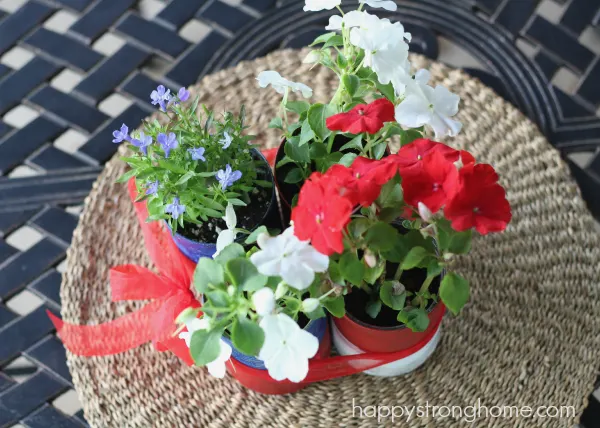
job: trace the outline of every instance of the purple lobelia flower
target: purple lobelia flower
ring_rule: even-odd
[[[156,90],[152,91],[151,96],[152,101],[152,105],[159,105],[162,112],[166,111],[167,104],[171,98],[170,90],[165,88],[163,85],[159,85]]]
[[[167,136],[165,133],[161,133],[157,135],[157,140],[163,149],[165,153],[165,158],[168,158],[171,150],[178,147],[178,142],[175,134],[171,133]]]
[[[223,135],[223,140],[222,138],[219,142],[221,145],[222,143],[223,149],[227,149],[231,144],[232,142],[232,138],[229,133],[225,131]]]
[[[135,139],[135,138],[131,140],[131,143],[135,146],[139,148],[141,152],[145,155],[147,155],[147,148],[151,145],[153,141],[151,136],[146,136],[143,131],[139,133],[139,138]]]
[[[190,92],[184,87],[183,87],[179,89],[178,93],[178,97],[180,101],[184,102],[188,100],[190,96]]]
[[[176,220],[177,220],[179,216],[183,214],[185,211],[185,206],[180,204],[180,201],[178,197],[175,197],[172,203],[167,205],[165,208],[165,212],[171,214],[172,217]]]
[[[239,171],[232,171],[231,165],[227,164],[225,170],[219,170],[216,175],[216,180],[221,184],[221,189],[224,190],[242,177],[242,173]]]
[[[205,157],[204,156],[205,148],[203,147],[199,147],[201,148],[192,148],[188,149],[188,151],[191,155],[192,156],[192,160],[197,160],[206,161]]]
[[[129,131],[128,127],[124,124],[122,124],[121,128],[118,130],[113,131],[113,143],[120,143],[123,141],[130,141],[131,139],[129,136]]]
[[[158,180],[154,181],[156,182],[148,182],[146,185],[146,190],[145,194],[148,195],[153,195],[157,193],[159,184],[160,184]]]

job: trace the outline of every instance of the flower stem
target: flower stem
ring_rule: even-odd
[[[394,276],[394,280],[397,281],[399,281],[403,273],[402,265],[400,263],[399,265]]]
[[[428,276],[423,283],[419,291],[419,293],[423,293],[427,291],[428,291],[430,285],[434,278],[434,276]]]

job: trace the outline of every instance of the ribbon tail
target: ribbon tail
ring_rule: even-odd
[[[320,360],[315,359],[309,362],[309,373],[302,383],[313,383],[355,374],[370,370],[412,355],[429,343],[437,331],[441,322],[441,317],[437,325],[421,341],[410,348],[401,351],[386,353],[374,353],[370,352],[362,354],[332,357]]]
[[[47,310],[47,314],[55,326],[58,334],[66,348],[75,355],[88,357],[95,356],[106,356],[124,352],[142,345],[154,339],[154,332],[152,328],[152,320],[153,316],[163,303],[160,299],[148,304],[139,310],[123,316],[115,320],[96,325],[78,325],[66,323]]]
[[[146,268],[135,265],[123,265],[110,269],[109,276],[110,280],[111,298],[113,302],[127,300],[149,300],[167,297],[168,293],[178,288],[169,279],[158,275]]]
[[[185,309],[189,307],[200,307],[199,303],[193,296],[190,291],[178,293],[162,301],[162,305],[156,314],[155,313],[151,323],[154,338],[153,342],[157,348],[160,343],[168,340],[173,337],[173,333],[177,330],[177,326],[175,323],[176,317]]]

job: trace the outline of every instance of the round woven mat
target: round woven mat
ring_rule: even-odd
[[[527,118],[481,83],[463,73],[416,56],[412,59],[421,67],[430,67],[436,83],[444,84],[463,98],[459,117],[465,129],[451,144],[471,151],[480,160],[496,166],[513,208],[514,217],[506,233],[475,239],[472,254],[461,259],[458,270],[472,281],[472,299],[460,317],[445,318],[441,345],[426,365],[408,377],[380,378],[358,375],[317,384],[291,396],[263,396],[242,388],[231,376],[221,381],[210,377],[204,369],[187,367],[171,354],[156,352],[149,344],[117,356],[86,358],[68,355],[68,363],[88,421],[94,427],[291,427],[380,426],[375,419],[353,414],[353,403],[360,406],[475,405],[480,398],[482,405],[547,406],[573,405],[577,411],[577,418],[557,419],[481,419],[476,426],[497,427],[533,426],[550,427],[572,427],[587,404],[600,360],[600,243],[591,217],[568,170],[556,152]],[[125,171],[125,165],[116,158],[109,162],[91,192],[68,254],[68,266],[62,288],[63,316],[67,321],[86,324],[112,320],[142,305],[109,302],[108,268],[125,263],[149,264],[141,233],[124,185],[115,184],[115,179]],[[320,68],[312,71],[300,63],[306,52],[287,50],[206,77],[191,91],[216,110],[237,110],[242,103],[248,107],[248,118],[260,144],[274,148],[279,135],[266,129],[281,100],[272,89],[260,90],[254,78],[260,71],[273,68],[289,79],[305,82],[314,88],[314,100],[326,100],[335,86],[334,76]],[[417,427],[450,427],[464,424],[454,419],[414,418],[407,425]],[[396,426],[405,426],[405,420],[396,420]]]

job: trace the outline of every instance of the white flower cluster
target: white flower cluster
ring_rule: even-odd
[[[278,381],[288,379],[293,382],[300,382],[307,376],[309,359],[315,356],[319,347],[319,340],[312,334],[304,330],[288,315],[276,312],[276,301],[284,294],[288,285],[300,291],[307,290],[314,280],[316,272],[325,272],[329,265],[329,258],[316,250],[306,241],[300,241],[295,235],[292,226],[276,237],[271,237],[267,234],[260,235],[257,242],[260,249],[251,256],[250,260],[261,274],[269,276],[280,276],[283,281],[274,292],[266,286],[252,294],[252,302],[255,312],[262,318],[259,324],[265,335],[265,340],[258,357],[264,364],[272,378]],[[214,376],[222,378],[226,371],[225,364],[230,359],[232,352],[231,346],[221,339],[220,346],[220,354],[217,359],[207,364],[208,372]],[[235,238],[236,218],[232,207],[228,205],[225,218],[228,229],[222,231],[217,242],[218,250],[222,251],[224,243],[231,244]],[[201,320],[191,316],[184,320],[187,330],[178,335],[190,347],[191,337],[194,331],[208,329],[210,325],[210,318],[204,316]],[[303,311],[310,312],[319,306],[319,299],[308,298],[303,301]]]
[[[398,98],[395,116],[397,123],[408,128],[417,128],[428,125],[434,132],[436,139],[446,136],[456,136],[462,128],[461,123],[451,118],[458,112],[460,97],[442,86],[429,86],[430,74],[427,70],[419,70],[411,76],[411,65],[408,58],[411,36],[399,22],[392,22],[388,19],[381,19],[361,9],[344,14],[331,16],[326,30],[333,31],[349,30],[349,43],[364,50],[365,55],[362,66],[374,70],[381,85],[392,84]],[[259,85],[264,88],[270,84],[282,95],[286,88],[296,91],[302,91],[305,98],[308,91],[303,84],[291,82],[283,78],[276,71],[263,71],[258,77]],[[340,6],[342,0],[306,0],[304,11],[330,10]],[[395,11],[397,7],[396,2],[383,0],[359,0],[361,7],[365,4],[372,7]],[[317,62],[319,57],[314,50],[304,62]]]

